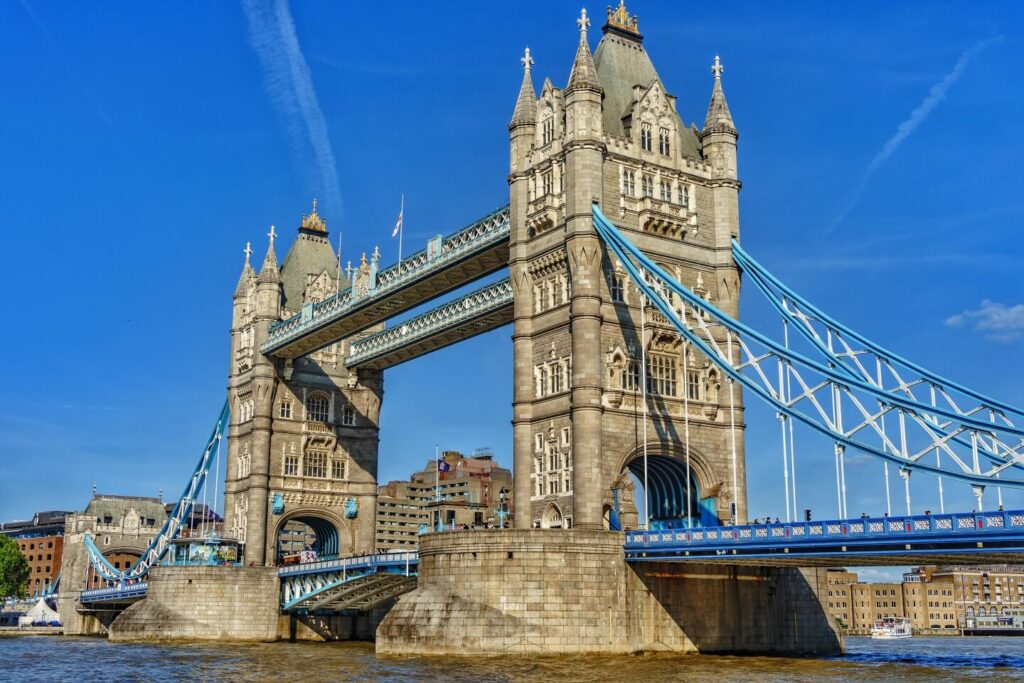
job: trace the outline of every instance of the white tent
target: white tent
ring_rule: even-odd
[[[23,615],[19,619],[19,626],[30,626],[34,624],[44,624],[48,625],[59,622],[60,618],[58,612],[49,607],[44,598],[40,598],[36,604]]]

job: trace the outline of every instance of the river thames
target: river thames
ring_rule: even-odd
[[[277,643],[242,645],[191,644],[161,645],[115,644],[101,638],[55,637],[0,637],[0,680],[33,681],[328,681],[461,682],[484,681],[556,683],[574,681],[653,683],[657,681],[887,681],[1024,681],[1024,638],[944,637],[881,642],[863,638],[848,638],[848,654],[838,658],[808,659],[687,655],[600,656],[535,658],[503,657],[462,659],[377,657],[371,643]]]

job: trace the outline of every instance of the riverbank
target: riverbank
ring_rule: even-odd
[[[63,628],[59,626],[38,626],[34,627],[0,627],[0,637],[5,636],[44,636],[63,635]]]

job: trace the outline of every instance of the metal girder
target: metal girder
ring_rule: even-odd
[[[392,574],[373,574],[344,584],[333,591],[327,591],[304,603],[300,603],[297,607],[311,610],[326,609],[340,610],[349,609],[367,609],[416,588],[417,577]]]
[[[435,247],[431,246],[378,273],[365,293],[358,294],[354,288],[320,302],[308,305],[299,313],[286,320],[271,325],[268,340],[261,348],[262,353],[282,358],[293,358],[307,354],[363,331],[394,316],[507,266],[509,249],[509,209],[504,206],[443,240]]]
[[[510,281],[506,279],[484,287],[381,332],[351,342],[346,364],[348,368],[364,367],[378,370],[388,368],[455,343],[511,323],[513,319],[513,294]]]
[[[850,447],[899,465],[904,476],[918,470],[952,477],[972,483],[978,496],[986,484],[1024,487],[1024,454],[1006,444],[1020,439],[1024,432],[1018,427],[922,401],[903,392],[894,392],[856,376],[827,359],[820,361],[790,349],[787,339],[782,343],[732,318],[681,284],[639,250],[594,206],[594,227],[638,287],[678,333],[724,372],[730,385],[737,382],[776,409],[783,417],[795,419],[834,441],[839,449]],[[923,457],[940,452],[945,459],[932,464]]]

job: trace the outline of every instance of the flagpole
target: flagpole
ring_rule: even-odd
[[[435,444],[435,506],[437,517],[437,521],[435,529],[439,531],[441,527],[440,500],[439,473],[440,475],[439,462],[439,449],[438,444]]]
[[[404,192],[401,196],[400,213],[400,218],[401,222],[399,226],[399,246],[398,261],[400,267],[402,260],[402,247],[404,227]]]
[[[340,283],[342,270],[341,263],[341,259],[342,237],[341,231],[339,230],[338,238],[337,261],[336,294],[340,293]]]

